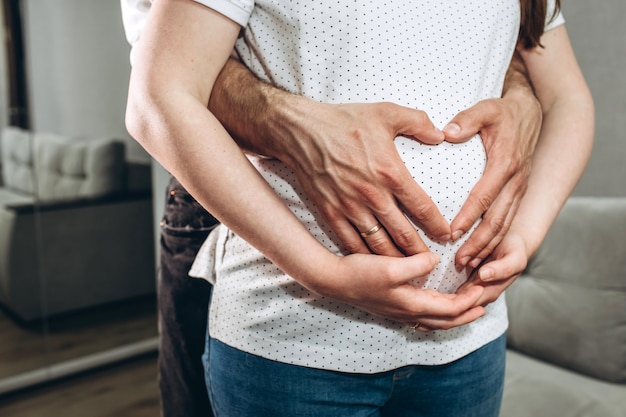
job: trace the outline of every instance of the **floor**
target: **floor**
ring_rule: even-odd
[[[158,391],[156,377],[157,354],[150,354],[118,364],[46,385],[0,397],[0,416],[5,417],[159,417]]]
[[[0,379],[13,376],[47,366],[82,357],[157,336],[156,301],[155,296],[149,296],[56,317],[48,320],[31,323],[22,323],[14,319],[6,311],[0,310]]]

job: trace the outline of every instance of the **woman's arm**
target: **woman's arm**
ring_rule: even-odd
[[[405,258],[395,258],[361,254],[341,257],[332,254],[319,244],[261,177],[215,117],[206,108],[217,76],[227,60],[240,29],[238,25],[210,9],[189,0],[159,0],[154,3],[141,40],[137,47],[130,83],[127,116],[128,129],[144,148],[186,187],[206,209],[232,230],[262,252],[280,268],[310,290],[362,308],[374,314],[413,324],[425,315],[438,318],[438,327],[445,328],[467,323],[484,313],[481,307],[471,308],[482,293],[482,288],[463,295],[449,295],[418,289],[408,283],[412,279],[430,273],[437,261],[434,254],[424,253]]]
[[[544,34],[541,40],[546,49],[536,48],[529,50],[520,49],[538,98],[544,111],[544,120],[540,137],[532,164],[527,195],[522,201],[519,213],[512,226],[516,232],[523,233],[527,242],[529,255],[535,253],[551,225],[582,175],[591,153],[594,134],[594,106],[592,97],[577,62],[564,24]]]
[[[591,152],[594,132],[594,107],[591,95],[575,58],[565,27],[560,26],[545,33],[540,41],[546,48],[520,49],[544,113],[544,120],[539,140],[532,163],[527,193],[522,200],[517,214],[507,235],[488,260],[478,271],[478,277],[484,282],[488,282],[481,303],[487,303],[496,299],[504,289],[510,285],[526,266],[527,261],[538,248],[583,172]]]

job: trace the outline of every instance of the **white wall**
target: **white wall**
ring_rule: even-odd
[[[129,147],[129,159],[149,162],[145,152],[129,137],[124,125],[124,115],[130,66],[128,57],[129,48],[124,37],[119,0],[24,0],[24,22],[30,110],[32,130],[53,132],[69,136],[97,137],[112,136],[127,140]]]
[[[24,0],[26,14],[25,31],[30,93],[31,118],[34,130],[48,130],[63,134],[88,136],[113,135],[128,138],[123,122],[127,82],[129,71],[128,48],[123,33],[118,0]],[[623,70],[626,66],[626,26],[622,21],[626,13],[626,0],[613,0],[594,2],[583,0],[562,0],[566,21],[573,45],[595,99],[597,111],[596,143],[590,164],[575,193],[579,195],[612,196],[626,196],[626,77]],[[130,139],[131,158],[146,159],[145,153]]]

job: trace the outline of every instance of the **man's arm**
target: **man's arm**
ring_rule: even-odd
[[[296,173],[308,196],[317,204],[348,249],[354,252],[371,252],[394,256],[417,253],[426,249],[413,227],[407,222],[402,210],[410,212],[427,235],[439,240],[458,239],[482,215],[484,220],[458,252],[458,264],[479,263],[501,239],[508,227],[526,187],[528,171],[527,163],[533,151],[541,122],[541,111],[528,81],[523,64],[518,56],[512,63],[506,78],[503,98],[483,101],[456,116],[445,129],[447,141],[462,142],[480,132],[487,150],[488,158],[487,170],[452,225],[453,234],[433,202],[413,179],[402,162],[392,141],[399,133],[428,143],[438,143],[442,137],[423,112],[391,104],[324,104],[279,90],[260,81],[236,60],[230,60],[218,78],[210,103],[210,108],[242,146],[261,154],[276,157],[289,165]],[[385,232],[379,232],[363,240],[358,232],[367,230],[378,221],[385,226]]]
[[[283,161],[293,169],[307,194],[316,204],[348,250],[354,253],[372,252],[390,256],[411,255],[428,250],[419,235],[398,206],[402,207],[419,220],[421,228],[430,236],[443,241],[450,240],[450,227],[429,196],[419,187],[405,167],[392,141],[398,135],[411,136],[425,143],[436,144],[443,140],[443,133],[435,128],[424,112],[388,103],[362,104],[326,104],[286,92],[266,84],[256,78],[238,61],[231,59],[220,74],[210,101],[209,108],[243,147]],[[359,235],[380,222],[384,229],[363,239]]]

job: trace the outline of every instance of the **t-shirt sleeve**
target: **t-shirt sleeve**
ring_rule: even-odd
[[[123,25],[127,41],[132,47],[139,39],[142,31],[151,5],[151,0],[120,0]]]
[[[544,31],[548,31],[565,23],[565,21],[562,13],[559,9],[559,12],[555,14],[554,11],[556,6],[555,4],[555,0],[548,0],[547,5],[546,22]]]
[[[254,7],[254,0],[193,0],[198,3],[202,4],[210,8],[241,25],[242,27],[246,26],[250,16]]]

